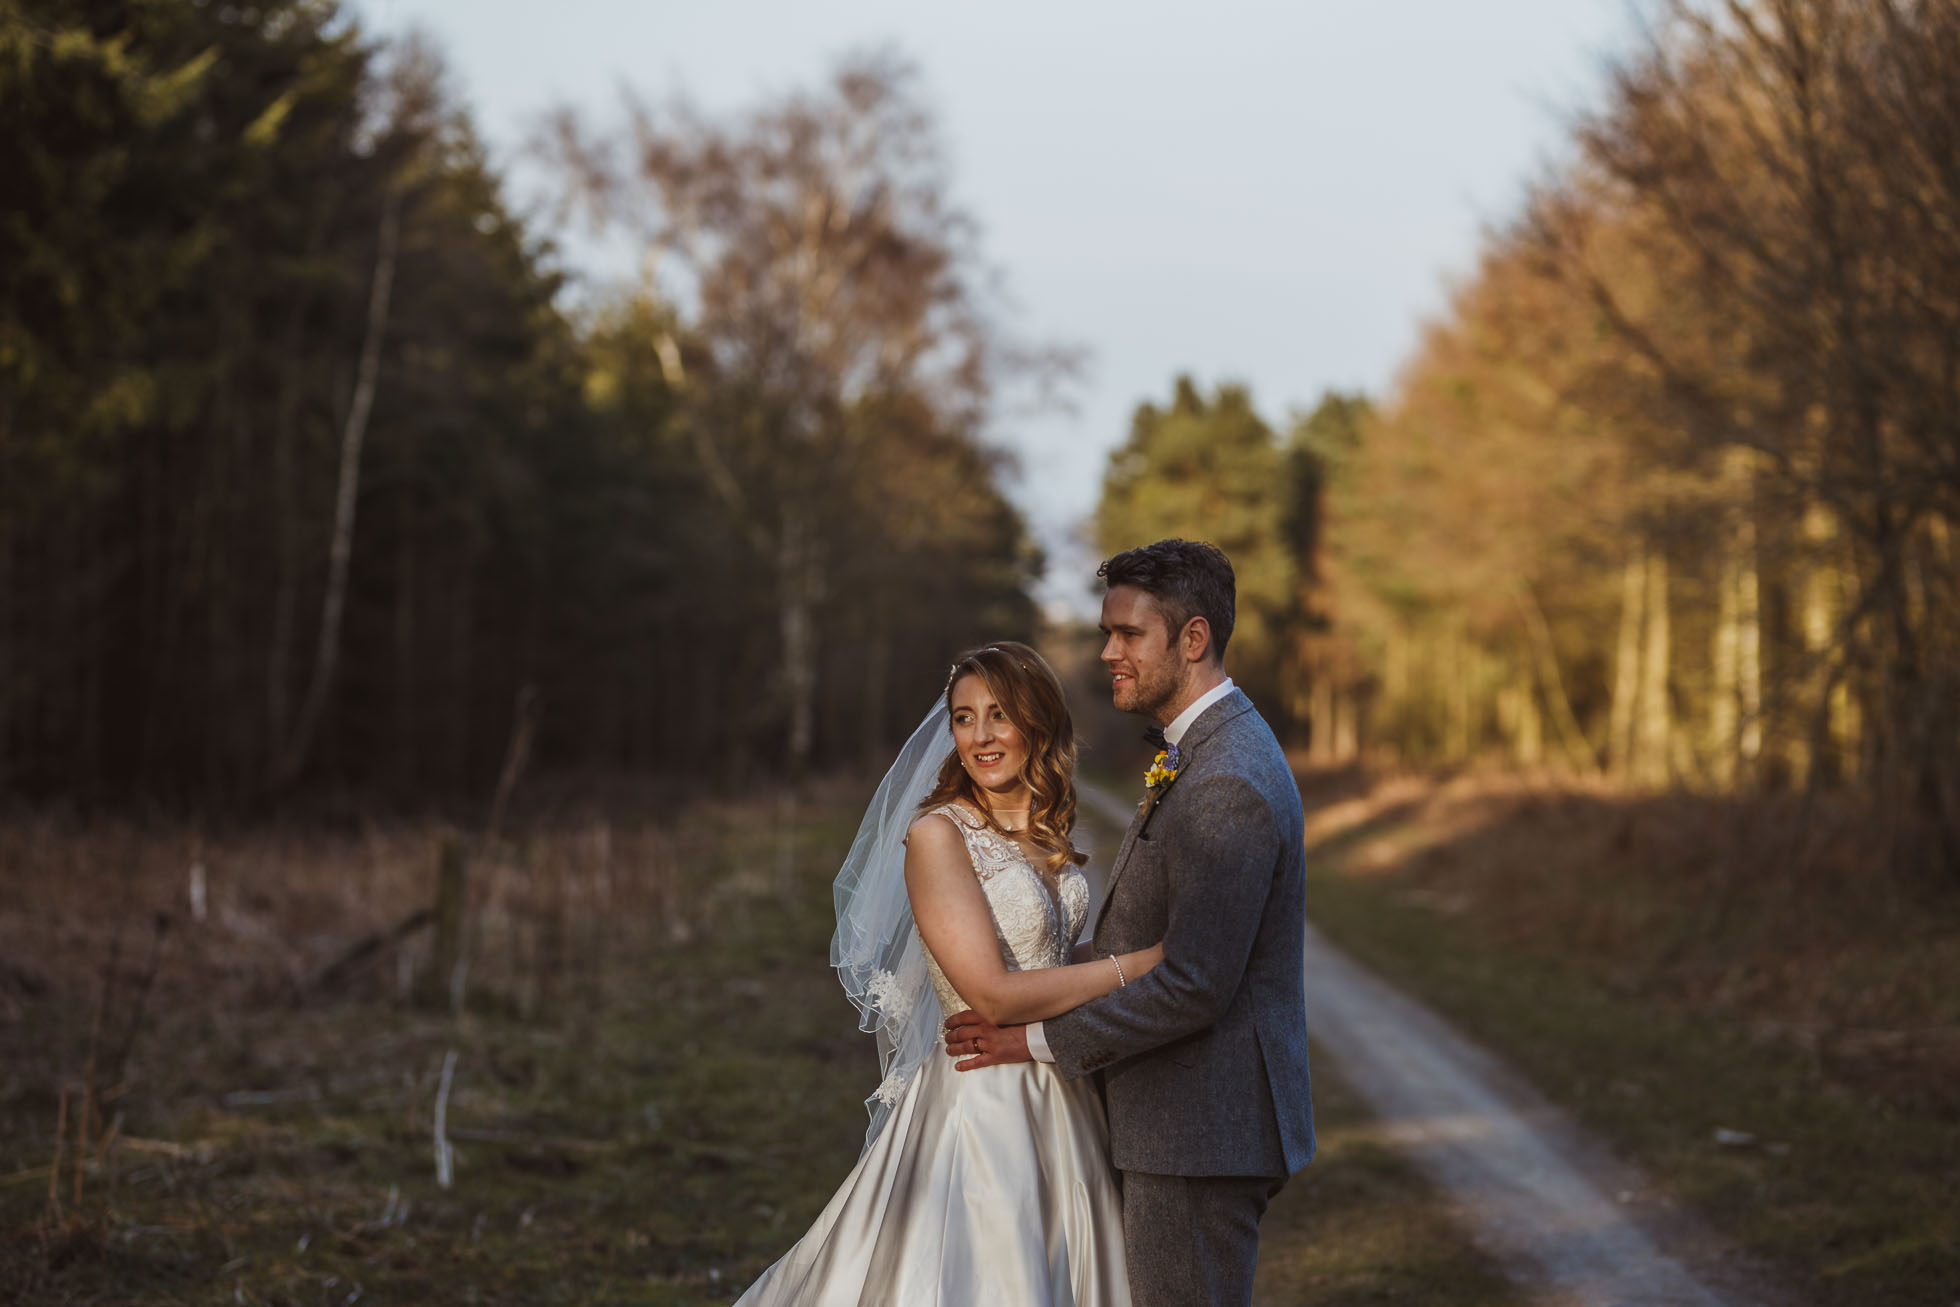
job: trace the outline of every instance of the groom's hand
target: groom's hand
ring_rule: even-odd
[[[1033,1060],[1027,1048],[1025,1026],[996,1027],[972,1010],[965,1010],[946,1019],[944,1037],[948,1056],[967,1058],[956,1063],[956,1070],[961,1071]]]

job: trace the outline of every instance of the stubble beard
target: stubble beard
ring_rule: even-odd
[[[1168,672],[1160,679],[1145,680],[1141,674],[1133,679],[1130,695],[1131,702],[1127,708],[1118,705],[1123,711],[1146,718],[1161,726],[1169,724],[1161,716],[1161,711],[1176,699],[1179,687],[1176,677]]]

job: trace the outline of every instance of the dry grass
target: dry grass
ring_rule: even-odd
[[[864,795],[844,785],[803,799],[696,807],[671,828],[588,819],[538,827],[473,860],[475,952],[463,1011],[416,997],[429,966],[427,934],[377,950],[344,987],[316,993],[304,982],[346,949],[428,903],[446,830],[435,825],[197,835],[189,830],[29,823],[0,831],[13,896],[0,905],[0,947],[10,988],[0,1033],[0,1300],[53,1304],[314,1303],[725,1304],[804,1230],[856,1157],[877,1062],[829,968],[830,883]],[[1499,1307],[1517,1299],[1329,1074],[1320,1084],[1324,1156],[1283,1194],[1268,1218],[1261,1301],[1373,1302],[1398,1293],[1428,1302]],[[433,1129],[444,1064],[456,1068],[445,1115],[456,1168],[453,1188],[437,1183]],[[94,1012],[101,1006],[95,1125],[75,1167]],[[145,981],[157,914],[170,916],[154,984]],[[191,866],[204,867],[204,918],[190,912]],[[46,1197],[58,1134],[64,1140],[57,1210]],[[137,1031],[121,1069],[110,1051]]]
[[[1527,949],[1555,941],[1555,950],[1582,957],[1615,989],[1704,1014],[1757,1041],[1788,1044],[1815,1059],[1822,1075],[1907,1107],[1960,1110],[1952,1087],[1960,1082],[1960,893],[1947,886],[1913,886],[1871,864],[1869,834],[1847,809],[1804,813],[1794,797],[1739,802],[1686,795],[1632,797],[1500,773],[1441,778],[1380,777],[1357,792],[1353,775],[1316,782],[1332,801],[1315,804],[1310,781],[1310,844],[1350,875],[1388,874],[1401,900],[1441,915],[1470,917],[1493,943]]]
[[[141,982],[137,967],[160,921],[168,922],[168,966],[159,970],[155,997],[166,1012],[193,998],[222,1005],[305,1000],[310,979],[358,940],[387,930],[433,898],[439,849],[457,833],[438,825],[369,826],[356,832],[286,828],[205,836],[192,831],[110,823],[76,831],[57,821],[0,827],[0,863],[17,870],[16,888],[0,906],[0,954],[10,965],[0,984],[0,1017],[18,1016],[23,999],[47,994],[66,1007],[94,994],[106,957],[120,957],[119,987]],[[535,832],[521,842],[470,850],[472,989],[511,1001],[561,972],[560,959],[577,960],[619,922],[661,921],[673,916],[675,836],[649,826],[622,828],[598,818],[568,829]],[[412,989],[429,962],[426,930],[377,956],[356,978],[363,995]]]
[[[802,802],[697,807],[679,829],[588,820],[540,830],[472,857],[471,963],[461,1012],[428,990],[429,932],[383,946],[333,989],[308,985],[328,962],[429,903],[446,829],[435,826],[226,834],[33,823],[0,832],[12,893],[0,908],[0,950],[8,996],[0,1019],[0,1300],[59,1303],[242,1302],[712,1302],[771,1255],[777,1222],[811,1216],[854,1152],[872,1056],[827,968],[828,880],[849,831],[836,823],[834,794]],[[453,1190],[436,1183],[433,1127],[441,1068],[453,1053],[457,1075],[445,1111],[457,1169]],[[193,867],[202,867],[203,915],[193,911]],[[153,983],[148,954],[166,918]]]
[[[1309,910],[1336,939],[1461,1022],[1752,1249],[1780,1261],[1824,1300],[1860,1304],[1919,1302],[1960,1275],[1960,1015],[1960,894],[1945,886],[1910,884],[1872,864],[1872,841],[1854,812],[1773,799],[1738,803],[1683,795],[1627,796],[1506,775],[1370,776],[1350,773],[1304,777],[1317,867]],[[1717,1129],[1754,1137],[1742,1144],[1716,1142]]]

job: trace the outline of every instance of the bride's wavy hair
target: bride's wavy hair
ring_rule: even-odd
[[[1068,864],[1085,864],[1088,856],[1074,848],[1071,837],[1077,808],[1073,780],[1078,750],[1075,732],[1063,689],[1054,671],[1035,650],[1019,642],[1003,641],[961,654],[950,668],[944,692],[951,713],[953,688],[966,674],[978,675],[1028,745],[1029,756],[1021,774],[1030,791],[1028,833],[1033,843],[1044,852],[1050,873]],[[941,767],[934,789],[921,805],[921,811],[955,799],[965,799],[995,831],[1001,830],[965,769],[957,748]]]

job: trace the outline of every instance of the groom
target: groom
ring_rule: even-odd
[[[945,1043],[962,1071],[1026,1059],[1052,1061],[1067,1078],[1103,1072],[1113,1163],[1121,1171],[1130,1284],[1136,1307],[1244,1306],[1250,1299],[1260,1220],[1269,1200],[1314,1154],[1303,995],[1304,887],[1303,817],[1297,785],[1271,730],[1221,667],[1234,622],[1235,578],[1227,556],[1211,545],[1171,539],[1117,554],[1098,570],[1106,582],[1101,621],[1115,705],[1161,727],[1164,752],[1117,854],[1092,939],[1098,958],[1163,942],[1165,962],[1101,999],[1034,1026],[995,1028],[970,1011],[949,1018]]]

